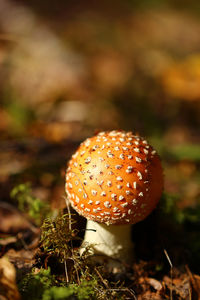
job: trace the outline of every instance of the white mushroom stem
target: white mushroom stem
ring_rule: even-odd
[[[85,235],[82,247],[86,247],[90,245],[93,254],[102,254],[106,255],[110,257],[119,259],[123,261],[130,262],[133,260],[133,244],[131,240],[131,225],[127,224],[128,225],[109,225],[103,224],[88,220],[87,223]]]

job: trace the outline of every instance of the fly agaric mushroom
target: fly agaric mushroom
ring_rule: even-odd
[[[131,239],[131,225],[145,219],[152,211],[156,206],[162,193],[163,187],[163,174],[160,159],[155,150],[141,137],[130,132],[118,131],[113,131],[109,132],[101,132],[95,136],[87,139],[82,143],[69,162],[66,174],[66,192],[69,200],[73,208],[81,215],[88,218],[84,242],[93,245],[93,253],[99,253],[124,260],[129,260],[132,255],[133,247]]]

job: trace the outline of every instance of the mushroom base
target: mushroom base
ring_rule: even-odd
[[[88,220],[87,223],[85,235],[84,240],[82,246],[83,248],[89,245],[93,247],[91,247],[92,254],[103,254],[113,258],[116,258],[126,262],[130,262],[133,261],[134,253],[133,248],[133,244],[131,240],[131,225],[107,225]]]

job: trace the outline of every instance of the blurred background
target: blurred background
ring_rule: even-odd
[[[177,218],[179,223],[186,216],[180,212],[189,209],[198,213],[190,213],[190,220],[199,220],[200,188],[200,172],[198,168],[200,163],[200,6],[199,0],[183,1],[158,0],[72,1],[40,1],[36,0],[22,1],[0,0],[0,7],[0,197],[0,201],[12,203],[9,192],[18,184],[30,182],[35,195],[41,199],[50,203],[52,207],[64,207],[64,174],[67,161],[82,140],[101,130],[122,129],[142,134],[158,150],[163,162],[165,177],[165,193],[171,195],[179,212]],[[3,221],[0,226],[1,231],[9,230]]]

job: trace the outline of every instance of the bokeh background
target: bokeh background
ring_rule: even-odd
[[[0,0],[0,7],[0,201],[11,203],[10,192],[17,184],[31,182],[34,194],[44,201],[51,203],[52,208],[64,207],[64,174],[67,161],[82,140],[101,130],[122,129],[142,134],[158,151],[163,161],[165,177],[165,193],[171,197],[166,206],[168,210],[176,206],[176,219],[179,224],[185,220],[199,225],[200,209],[200,172],[198,168],[200,163],[200,6],[199,0],[184,1],[156,0],[74,1],[42,1],[36,0],[22,1]],[[6,230],[2,220],[1,231]],[[200,241],[194,250],[199,251]]]

